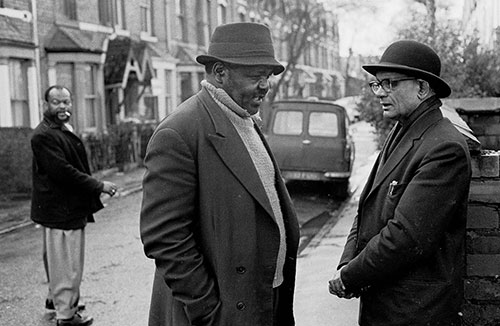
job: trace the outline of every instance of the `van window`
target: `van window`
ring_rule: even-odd
[[[302,129],[303,113],[299,111],[278,111],[275,116],[275,119],[273,127],[273,133],[279,135],[299,135],[302,133]]]
[[[338,118],[337,114],[328,112],[311,112],[309,120],[309,127],[308,131],[310,136],[327,137],[338,137]]]

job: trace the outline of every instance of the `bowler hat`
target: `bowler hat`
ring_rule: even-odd
[[[375,75],[381,71],[394,71],[403,73],[413,77],[420,78],[427,81],[435,91],[440,98],[445,98],[451,94],[451,88],[444,80],[440,78],[441,66],[441,62],[436,52],[430,47],[422,43],[410,40],[402,40],[391,44],[385,51],[382,56],[379,64],[369,64],[361,66],[370,74]]]
[[[234,23],[217,26],[211,38],[208,50],[208,54],[197,56],[196,61],[201,64],[205,64],[216,61],[221,61],[241,65],[268,65],[273,67],[273,73],[276,75],[284,71],[284,67],[275,59],[270,30],[264,25],[256,23]]]

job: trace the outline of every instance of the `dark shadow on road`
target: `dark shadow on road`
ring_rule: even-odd
[[[333,219],[338,219],[338,210],[345,200],[343,197],[335,196],[335,186],[330,183],[307,181],[291,181],[287,183],[287,187],[296,207],[300,227],[301,239],[299,249],[299,253],[306,248],[309,243],[325,224]]]

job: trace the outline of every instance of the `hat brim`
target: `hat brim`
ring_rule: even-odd
[[[285,70],[284,66],[279,63],[278,61],[271,57],[254,57],[256,56],[248,57],[231,57],[219,58],[214,56],[206,55],[200,55],[195,58],[197,62],[204,65],[213,62],[220,61],[229,63],[234,64],[248,66],[265,65],[273,67],[273,74],[277,75],[281,73]]]
[[[378,72],[385,71],[392,71],[397,72],[404,73],[408,75],[423,79],[429,82],[436,93],[438,97],[443,98],[448,97],[451,93],[451,89],[447,82],[442,79],[438,76],[423,70],[411,67],[405,65],[401,65],[390,63],[382,63],[376,64],[371,64],[363,65],[362,68],[370,74],[375,76]]]

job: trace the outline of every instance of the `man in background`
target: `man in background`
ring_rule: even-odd
[[[99,181],[91,176],[84,144],[73,131],[69,121],[71,114],[72,101],[70,91],[63,86],[55,85],[47,89],[44,96],[45,101],[43,119],[34,131],[31,141],[33,156],[33,186],[31,210],[31,219],[44,227],[44,257],[46,254],[47,270],[49,282],[49,292],[45,308],[53,308],[56,312],[57,325],[91,325],[94,318],[81,316],[77,309],[80,296],[80,284],[82,279],[84,258],[84,230],[87,222],[94,222],[92,214],[103,208],[100,198],[100,193],[106,193],[113,197],[117,189],[116,184],[106,181]]]

